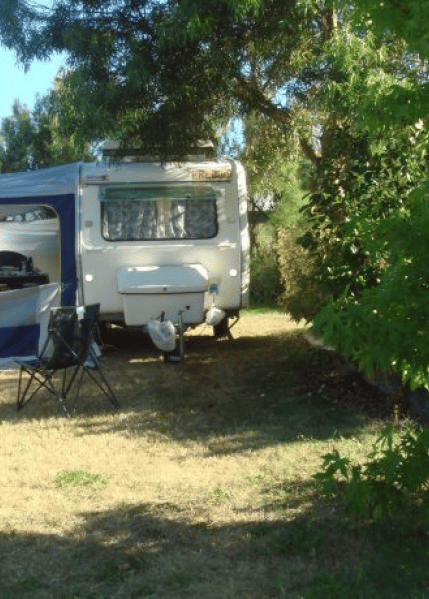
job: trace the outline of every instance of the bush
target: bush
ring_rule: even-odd
[[[279,304],[294,320],[299,321],[303,319],[311,321],[327,300],[326,288],[316,282],[314,274],[316,266],[315,260],[311,253],[300,244],[299,239],[302,230],[298,227],[294,229],[279,229],[275,246],[281,283],[283,290],[278,299]]]
[[[411,516],[425,522],[429,521],[429,430],[414,426],[409,426],[397,434],[393,426],[389,425],[375,444],[365,464],[352,464],[348,458],[341,457],[336,450],[324,456],[323,471],[315,475],[315,479],[321,482],[324,494],[330,497],[336,497],[346,502],[350,513],[356,516],[371,519],[375,521],[393,517]]]
[[[413,126],[396,132],[387,140],[381,135],[371,138],[365,133],[350,127],[343,127],[331,132],[329,147],[315,174],[317,184],[303,211],[310,225],[303,239],[316,261],[315,276],[328,287],[334,299],[341,297],[346,290],[356,295],[379,283],[381,271],[386,262],[385,240],[380,234],[379,225],[397,216],[398,211],[406,210],[410,193],[429,175],[428,163],[426,159],[428,136],[425,130]]]
[[[380,281],[378,285],[367,289],[357,296],[347,292],[335,302],[323,308],[314,321],[314,328],[321,332],[325,343],[336,346],[338,350],[369,376],[377,371],[396,374],[402,382],[413,390],[423,387],[429,390],[429,349],[427,341],[427,329],[429,321],[429,282],[427,258],[427,249],[429,245],[429,187],[423,186],[408,195],[407,208],[402,207],[377,226],[373,225],[374,236],[383,242],[383,251],[387,258],[385,267],[380,272]]]
[[[251,277],[250,294],[250,301],[251,305],[270,305],[275,304],[281,291],[280,276],[276,257],[271,253],[262,251],[259,249],[253,249],[250,264]]]

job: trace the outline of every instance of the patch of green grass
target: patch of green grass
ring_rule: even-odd
[[[414,530],[411,523],[396,526],[387,523],[379,527],[375,526],[370,530],[371,537],[378,550],[368,566],[368,573],[377,586],[382,586],[388,584],[392,597],[400,599],[404,597],[419,597],[419,599],[429,599],[429,549],[428,545],[429,535],[427,528]],[[414,594],[409,593],[414,589]]]
[[[45,588],[45,584],[37,578],[33,576],[30,576],[20,581],[15,586],[16,589],[24,592],[28,592],[40,590]]]
[[[261,303],[263,304],[254,304],[247,307],[243,312],[245,314],[257,315],[264,314],[269,314],[273,313],[278,314],[284,314],[286,318],[288,316],[284,309],[274,303],[267,304]]]
[[[58,472],[54,478],[55,485],[59,487],[88,487],[107,484],[107,478],[100,474],[82,470],[65,470]]]
[[[246,477],[247,482],[252,485],[258,485],[266,481],[266,475],[262,474],[256,474],[254,475],[250,475]]]
[[[349,567],[342,567],[339,572],[331,572],[322,569],[317,573],[312,582],[309,589],[303,594],[303,599],[381,599],[382,595],[380,595],[366,575],[362,567],[353,572]]]
[[[230,500],[231,496],[229,492],[225,490],[220,487],[216,487],[210,491],[210,495],[214,498],[218,499],[219,500]]]
[[[111,585],[126,579],[128,575],[127,570],[121,568],[115,563],[106,563],[97,571],[96,576],[96,580],[103,583]]]
[[[190,586],[193,584],[201,582],[201,578],[198,574],[185,571],[178,571],[180,572],[175,572],[169,575],[167,579],[167,585],[175,590],[179,590]]]
[[[134,596],[141,598],[150,596],[155,594],[156,591],[154,587],[149,584],[144,583],[139,586],[136,590],[136,595]]]
[[[294,555],[298,555],[305,554],[322,546],[324,542],[322,531],[313,525],[311,521],[307,520],[303,522],[292,522],[276,533],[271,540],[270,547],[274,553]]]

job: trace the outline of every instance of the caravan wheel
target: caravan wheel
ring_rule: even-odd
[[[216,325],[213,328],[214,337],[217,339],[223,338],[228,337],[226,338],[231,338],[231,335],[228,323],[228,317],[225,317]]]

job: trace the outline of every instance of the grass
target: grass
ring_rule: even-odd
[[[428,538],[425,531],[355,522],[345,517],[344,506],[328,503],[321,498],[312,476],[321,466],[321,456],[334,446],[353,459],[363,459],[383,425],[382,418],[359,405],[365,398],[383,414],[382,398],[363,384],[342,376],[335,356],[309,348],[301,336],[302,330],[281,314],[268,312],[246,313],[234,329],[235,342],[216,341],[197,330],[188,340],[186,361],[177,365],[164,365],[152,346],[136,334],[118,332],[112,339],[118,350],[105,358],[105,370],[121,402],[120,412],[110,413],[107,404],[89,384],[84,387],[77,417],[66,420],[55,402],[41,396],[17,415],[14,408],[17,373],[1,373],[2,397],[0,404],[0,556],[2,579],[0,598],[63,599],[285,599],[429,599]]]
[[[284,317],[284,310],[278,305],[274,303],[270,304],[271,303],[256,303],[246,308],[244,314],[249,315],[257,315],[266,314],[271,315],[280,314]]]
[[[54,478],[54,482],[57,487],[64,487],[68,486],[81,487],[95,486],[99,484],[107,484],[106,478],[99,474],[79,469],[77,470],[63,470],[57,473]]]

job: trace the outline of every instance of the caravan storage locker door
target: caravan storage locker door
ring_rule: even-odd
[[[179,324],[179,315],[181,314],[183,324],[201,323],[203,319],[204,295],[208,287],[207,272],[201,265],[127,267],[118,271],[118,290],[122,298],[125,320],[126,325],[141,325],[158,318],[163,314],[164,318],[175,324]]]

